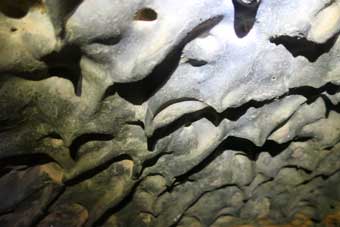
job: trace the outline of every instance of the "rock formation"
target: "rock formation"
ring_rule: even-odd
[[[0,227],[88,227],[92,226],[115,227],[220,227],[273,226],[278,227],[301,226],[337,227],[340,223],[340,0],[92,0],[1,0],[0,7]]]

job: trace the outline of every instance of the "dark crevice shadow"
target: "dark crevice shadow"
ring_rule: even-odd
[[[50,133],[39,138],[37,141],[40,141],[46,139],[56,139],[63,140],[61,136],[56,132],[51,132],[53,133]]]
[[[311,174],[313,171],[301,166],[293,165],[285,165],[281,168],[286,168],[293,169],[297,171],[301,170],[302,171],[307,174]],[[307,180],[303,182],[298,185],[305,185],[309,182],[311,181]]]
[[[148,148],[150,151],[154,150],[156,144],[158,140],[167,136],[171,134],[180,128],[186,125],[188,126],[189,125],[194,122],[204,118],[208,119],[216,124],[219,120],[215,118],[218,116],[213,108],[209,107],[195,112],[185,114],[178,119],[171,123],[165,126],[155,130],[155,131],[152,136],[148,138]]]
[[[335,4],[337,0],[329,0],[329,1],[324,3],[323,7],[319,9],[318,10],[314,15],[317,15],[325,9],[334,4],[334,2]]]
[[[107,220],[113,215],[129,205],[132,201],[134,197],[136,191],[141,182],[142,181],[138,181],[132,188],[126,197],[116,205],[111,208],[110,208],[103,213],[105,214],[102,215],[94,222],[93,227],[100,227],[104,225]],[[129,226],[131,225],[126,225]]]
[[[328,83],[318,88],[307,86],[298,87],[289,89],[288,95],[300,95],[306,98],[308,104],[312,103],[317,99],[320,97],[322,97],[322,93],[325,92],[332,95],[333,94],[335,94],[340,88],[340,86],[330,83]]]
[[[332,103],[330,99],[327,96],[323,95],[322,94],[322,98],[325,104],[326,108],[326,118],[328,118],[331,111],[333,111],[339,113],[340,113],[340,103],[336,104],[336,105]]]
[[[80,65],[81,56],[82,54],[80,48],[77,46],[72,45],[70,46],[65,46],[58,52],[54,52],[48,55],[44,56],[41,60],[46,63],[48,68],[48,72],[49,76],[55,76],[67,79],[71,81],[74,87],[75,93],[77,96],[81,96],[82,90],[82,75]]]
[[[317,99],[323,96],[322,93],[326,92],[329,94],[333,94],[338,91],[339,91],[340,87],[331,83],[328,83],[323,86],[319,88],[317,88],[306,86],[294,88],[291,89],[286,93],[279,97],[267,100],[262,101],[258,101],[252,100],[238,107],[232,108],[228,108],[224,111],[222,113],[218,113],[214,108],[210,107],[205,108],[201,110],[194,112],[185,114],[171,123],[160,128],[156,129],[152,136],[148,137],[148,148],[150,151],[154,150],[155,146],[159,140],[171,134],[177,130],[182,127],[191,125],[194,122],[200,120],[204,118],[207,119],[217,127],[225,118],[231,121],[238,121],[250,108],[254,108],[258,109],[264,106],[272,103],[276,100],[281,100],[285,97],[293,95],[299,95],[305,97],[307,100],[307,104],[313,103]],[[335,111],[340,112],[340,105],[333,105],[328,101],[328,108]],[[171,104],[178,102],[177,100],[167,103],[165,107]],[[289,118],[281,124],[287,123],[287,121],[291,118]]]
[[[6,167],[1,167],[0,170],[0,178],[9,173],[11,173],[9,172],[13,169]],[[0,215],[2,214],[1,212]]]
[[[302,142],[306,141],[311,138],[303,138],[290,141],[286,143],[280,144],[276,142],[271,140],[267,140],[265,144],[261,147],[257,146],[252,142],[250,140],[238,137],[230,136],[222,142],[220,144],[210,155],[203,160],[197,165],[192,168],[191,170],[184,174],[177,177],[175,182],[179,182],[183,183],[184,182],[191,181],[190,177],[202,171],[215,160],[223,153],[228,151],[228,150],[241,152],[240,156],[241,155],[245,155],[249,160],[256,162],[261,152],[267,152],[273,157],[274,157],[280,154],[284,151],[289,147],[291,143],[296,142]]]
[[[217,158],[223,153],[229,151],[227,150],[238,151],[243,152],[251,161],[256,161],[258,157],[261,152],[268,152],[273,158],[281,153],[286,149],[287,149],[291,142],[288,142],[283,144],[279,144],[271,140],[267,140],[265,144],[261,147],[256,146],[254,143],[247,139],[242,138],[238,137],[230,136],[221,143],[209,156],[188,172],[182,175],[175,178],[181,180],[187,179],[194,174],[198,173],[204,169]]]
[[[128,83],[117,83],[113,85],[115,91],[123,98],[132,103],[136,105],[140,105],[146,101],[160,89],[169,79],[178,66],[181,58],[182,51],[186,44],[213,27],[219,23],[223,18],[223,16],[216,16],[202,23],[193,29],[165,58],[161,63],[154,68],[150,75],[149,75],[144,79],[136,82]]]
[[[109,85],[111,86],[107,87],[101,99],[101,101],[105,100],[107,98],[115,95],[116,94],[115,85]]]
[[[74,140],[73,141],[69,148],[70,152],[70,155],[74,161],[75,160],[78,158],[78,152],[81,146],[89,142],[94,141],[109,141],[113,139],[114,137],[113,135],[109,134],[90,133],[88,134],[84,134],[78,137]]]
[[[144,170],[155,165],[159,160],[162,157],[166,155],[170,154],[170,152],[161,152],[156,155],[148,159],[144,160],[142,164],[142,168],[140,172],[139,176],[143,176]]]
[[[63,182],[65,185],[70,186],[76,185],[84,181],[92,178],[98,174],[109,168],[112,165],[117,162],[118,162],[126,160],[132,160],[130,156],[126,154],[122,154],[107,161],[102,164],[95,167],[81,174],[76,177]]]
[[[273,157],[278,155],[288,148],[288,147],[293,141],[288,142],[283,144],[279,144],[271,140],[267,140],[265,144],[261,147],[256,146],[254,143],[249,140],[242,138],[231,136],[220,143],[220,144],[214,151],[197,165],[183,175],[177,176],[175,182],[182,184],[189,181],[192,181],[191,176],[201,172],[221,155],[229,150],[242,152],[241,154],[245,155],[248,159],[252,161],[256,161],[258,157],[261,152],[268,152]],[[176,184],[174,183],[169,189],[171,191]]]
[[[154,150],[155,146],[160,139],[165,137],[171,134],[180,128],[184,126],[190,126],[194,122],[200,120],[204,118],[207,119],[217,127],[225,118],[231,121],[237,121],[247,112],[249,108],[258,108],[262,107],[267,104],[273,102],[272,98],[271,100],[260,101],[256,101],[252,100],[239,107],[225,109],[222,113],[218,113],[214,108],[210,107],[205,108],[201,110],[194,112],[185,114],[171,123],[160,128],[156,129],[152,136],[148,138],[148,148],[150,151]]]
[[[260,101],[252,100],[238,107],[229,108],[224,111],[221,113],[219,118],[220,118],[219,122],[220,122],[224,119],[229,119],[227,120],[235,121],[239,120],[250,108],[255,108],[257,109],[262,107],[273,102],[274,100],[275,99],[270,99],[268,100]]]
[[[161,104],[157,109],[158,110],[152,111],[153,113],[153,117],[154,117],[162,111],[168,107],[174,104],[181,103],[179,102],[193,101],[202,102],[199,100],[194,98],[182,97],[183,98],[178,98],[167,101]]]
[[[163,62],[154,68],[153,72],[144,79],[140,81],[129,83],[116,83],[113,85],[114,89],[119,95],[119,96],[132,103],[136,105],[140,105],[150,98],[158,89],[164,85],[171,75],[175,70],[179,64],[181,53],[181,49],[177,48],[169,54],[164,60]]]
[[[251,4],[247,6],[240,3],[236,0],[232,0],[234,7],[234,29],[236,34],[239,38],[243,38],[244,37],[250,32],[254,25],[256,20],[256,17],[259,6],[257,3]]]
[[[314,42],[306,39],[305,37],[282,35],[283,36],[278,36],[270,38],[270,42],[275,44],[276,45],[282,45],[291,53],[293,57],[302,56],[309,60],[307,61],[313,62],[317,61],[318,58],[324,54],[329,52],[334,45],[338,37],[338,35],[336,35],[327,41],[327,42],[320,44]]]
[[[144,131],[145,127],[145,126],[143,122],[139,120],[135,121],[130,121],[124,122],[128,125],[135,126],[137,126],[143,129]]]
[[[60,24],[61,28],[59,36],[63,41],[66,37],[66,24],[69,18],[72,16],[79,6],[83,1],[84,0],[68,0],[62,2],[62,10],[60,10],[60,14],[61,14],[59,19],[61,19]],[[49,7],[54,8],[55,8],[55,6],[52,1],[51,3],[50,1],[51,6]]]
[[[39,226],[39,225],[43,219],[44,220],[48,214],[48,213],[50,210],[58,201],[62,196],[64,193],[66,189],[63,185],[60,185],[57,192],[54,192],[54,196],[46,205],[44,209],[38,217],[34,219],[29,227],[34,227]],[[46,187],[52,187],[54,186],[50,185]],[[43,189],[46,190],[46,189],[47,188]]]
[[[3,133],[14,130],[19,127],[24,125],[27,119],[24,118],[21,113],[17,114],[18,113],[13,113],[12,115],[5,119],[0,119],[0,135]]]
[[[267,152],[273,157],[277,156],[278,155],[288,148],[292,141],[290,141],[286,143],[280,144],[276,142],[271,140],[267,140],[264,145],[260,147],[255,145],[254,143],[247,139],[235,137],[231,136],[233,137],[228,137],[226,141],[223,143],[221,148],[225,150],[231,150],[238,151],[246,153],[245,154],[250,160],[255,161],[257,160],[260,153],[263,152]]]
[[[47,163],[55,162],[55,160],[53,158],[46,154],[27,154],[23,155],[18,155],[4,158],[0,160],[0,169],[11,169],[12,167],[19,166],[25,166],[29,167],[46,164]]]

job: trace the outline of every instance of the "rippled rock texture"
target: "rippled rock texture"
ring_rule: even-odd
[[[307,226],[334,227],[340,224],[340,0],[106,0],[0,0],[0,222],[1,227],[37,226],[42,227],[88,227],[92,226],[115,227],[201,227],[262,226],[271,227]]]

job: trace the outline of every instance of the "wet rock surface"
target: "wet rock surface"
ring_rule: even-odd
[[[299,226],[335,227],[340,225],[340,1],[336,0],[188,0],[184,1],[174,0],[71,0],[3,0],[0,4],[0,226],[78,227],[101,226],[110,227],[121,226],[162,227],[187,226],[237,227],[274,226],[278,227]]]

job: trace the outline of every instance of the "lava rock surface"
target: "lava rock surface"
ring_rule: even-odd
[[[340,0],[330,0],[120,0],[1,0],[0,8],[0,227],[34,226],[43,227],[88,227],[92,226],[115,227],[209,227],[253,227],[257,226],[288,227],[337,227],[340,223]]]

